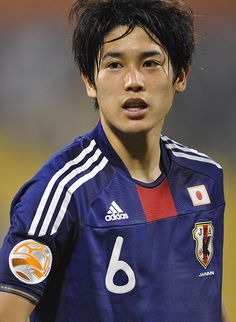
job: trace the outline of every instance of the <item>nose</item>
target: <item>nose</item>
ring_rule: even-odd
[[[130,68],[125,76],[124,81],[124,89],[127,91],[132,91],[136,92],[143,91],[144,89],[144,83],[143,76],[140,71],[136,68]]]

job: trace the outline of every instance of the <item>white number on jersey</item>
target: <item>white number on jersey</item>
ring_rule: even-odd
[[[119,236],[117,238],[113,248],[113,250],[108,268],[106,275],[105,281],[106,287],[110,292],[117,294],[122,294],[130,292],[135,286],[136,282],[135,275],[133,271],[129,265],[126,262],[119,260],[120,255],[122,246],[123,244],[123,238]],[[128,280],[127,284],[121,286],[119,285],[114,284],[114,278],[115,274],[120,270],[121,270],[127,275],[128,279]]]

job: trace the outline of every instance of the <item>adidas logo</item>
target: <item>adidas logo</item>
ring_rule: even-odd
[[[108,211],[106,217],[105,215],[105,220],[108,222],[112,221],[121,220],[129,219],[129,217],[126,212],[125,214],[123,211],[117,204],[115,201],[113,201]]]

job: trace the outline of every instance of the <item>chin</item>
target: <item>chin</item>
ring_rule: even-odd
[[[118,131],[126,135],[141,135],[146,134],[152,129],[143,126],[137,125],[131,125],[133,126],[122,127],[118,129]]]

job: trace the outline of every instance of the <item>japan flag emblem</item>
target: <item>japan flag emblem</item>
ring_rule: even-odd
[[[211,204],[211,201],[206,188],[205,185],[197,185],[199,186],[195,186],[187,188],[189,194],[192,201],[194,207],[199,206],[210,204]]]

